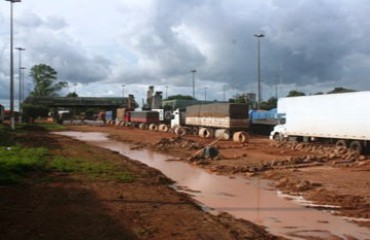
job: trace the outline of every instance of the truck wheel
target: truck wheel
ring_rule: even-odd
[[[158,130],[158,126],[155,124],[153,123],[149,125],[149,130],[153,131],[157,131]]]
[[[208,128],[200,128],[199,131],[199,136],[200,136],[207,139],[210,138],[214,137],[213,136],[213,130]]]
[[[181,127],[177,127],[176,129],[175,127],[174,133],[178,136],[184,136],[186,133],[186,129],[185,129]]]
[[[139,129],[147,129],[147,125],[144,123],[140,123],[139,125]]]
[[[199,131],[200,130],[196,127],[192,127],[190,130],[191,135],[198,135]]]
[[[230,132],[226,129],[218,129],[216,130],[215,131],[215,138],[218,138],[224,140],[229,140],[230,138]]]
[[[363,150],[363,146],[361,142],[359,141],[352,141],[349,146],[350,149],[360,154],[361,154]]]
[[[160,124],[159,127],[159,131],[166,132],[168,132],[169,129],[167,125],[165,124]]]
[[[247,133],[242,131],[240,132],[235,132],[233,135],[233,140],[234,142],[238,142],[242,143],[247,142],[249,141],[249,137]]]
[[[275,133],[273,139],[276,141],[282,141],[283,139],[282,135],[279,133]]]
[[[341,147],[348,147],[348,144],[346,140],[338,140],[335,144],[336,146]]]

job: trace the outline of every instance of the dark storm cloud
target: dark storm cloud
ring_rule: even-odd
[[[198,70],[197,74],[198,78],[218,82],[224,82],[234,88],[244,89],[246,85],[255,83],[257,74],[256,69],[257,39],[252,35],[261,32],[266,35],[261,41],[262,73],[264,83],[268,85],[275,84],[275,74],[283,75],[285,84],[295,84],[298,88],[327,82],[340,83],[348,87],[358,87],[359,83],[365,84],[365,88],[370,88],[370,84],[366,82],[369,71],[363,67],[364,63],[369,61],[370,56],[367,40],[370,36],[370,22],[367,13],[370,4],[366,1],[302,1],[199,1],[187,2],[179,1],[157,1],[154,13],[145,33],[138,36],[132,36],[135,40],[134,51],[138,53],[139,58],[146,59],[146,65],[141,66],[144,71],[147,66],[150,70],[145,78],[169,79],[176,84],[188,85],[189,71],[194,68]],[[352,59],[353,70],[348,69],[348,59]],[[154,64],[156,71],[151,71]],[[356,79],[349,80],[349,75]],[[361,68],[361,72],[355,71]]]
[[[275,75],[279,74],[286,88],[304,89],[311,92],[331,90],[335,87],[340,86],[362,90],[370,89],[370,50],[368,42],[370,35],[370,0],[266,0],[262,1],[242,0],[196,0],[178,1],[168,0],[124,1],[120,2],[109,0],[104,6],[115,3],[114,11],[110,8],[99,19],[79,20],[79,12],[67,10],[75,3],[63,4],[65,12],[59,13],[54,11],[51,17],[44,13],[28,11],[16,17],[15,37],[17,46],[25,47],[24,61],[28,70],[33,64],[48,63],[58,71],[59,79],[75,83],[106,82],[120,84],[165,85],[191,88],[191,70],[196,69],[197,86],[209,88],[210,93],[220,91],[225,84],[231,92],[255,91],[257,79],[257,38],[252,35],[263,32],[266,36],[261,39],[261,56],[263,85],[265,89],[274,85],[276,79]],[[9,54],[6,49],[8,39],[0,39],[2,56],[7,63]],[[8,79],[8,64],[0,69],[0,79]],[[91,3],[85,12],[100,12],[100,7]],[[0,14],[0,21],[5,24],[6,19]],[[0,84],[7,85],[9,81],[4,80]]]
[[[29,14],[19,20],[19,30],[16,35],[18,42],[22,42],[26,49],[24,56],[26,62],[30,64],[29,68],[37,64],[43,63],[51,66],[58,71],[58,79],[62,81],[86,83],[106,80],[110,74],[111,61],[99,56],[91,56],[84,49],[83,45],[70,37],[62,30],[68,26],[64,19],[56,17],[47,17],[45,20],[33,14]]]

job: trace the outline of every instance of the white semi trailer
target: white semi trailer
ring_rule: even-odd
[[[358,152],[362,152],[369,149],[370,141],[370,91],[366,92],[358,92],[320,95],[283,98],[278,100],[277,112],[279,117],[279,124],[275,126],[270,135],[270,139],[281,140],[288,139],[294,136],[297,140],[314,141],[330,141],[339,146],[346,146]]]

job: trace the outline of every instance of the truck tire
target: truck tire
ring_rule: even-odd
[[[215,138],[218,138],[224,140],[229,140],[230,138],[230,132],[226,129],[217,129],[215,132]]]
[[[238,132],[235,132],[233,136],[233,141],[236,142],[242,143],[247,142],[249,141],[249,137],[247,133],[242,131]]]
[[[158,126],[156,124],[152,123],[149,125],[149,130],[153,131],[157,131],[158,130]]]
[[[184,136],[186,133],[186,129],[182,127],[176,127],[174,131],[175,135],[180,136]]]
[[[164,132],[168,132],[169,128],[166,124],[160,124],[159,127],[159,131]]]
[[[139,129],[143,129],[141,130],[147,129],[147,125],[144,123],[140,123],[139,125]]]
[[[207,139],[210,138],[212,138],[214,134],[213,135],[213,130],[208,128],[200,128],[199,131],[199,136],[200,136]]]
[[[361,154],[363,151],[363,146],[361,142],[356,140],[354,141],[352,141],[349,146],[350,149],[358,153],[359,154]]]
[[[283,141],[283,138],[281,133],[275,133],[273,137],[273,139],[276,141],[280,141],[278,142]]]
[[[345,140],[338,140],[335,144],[335,146],[342,147],[348,147],[348,142]]]

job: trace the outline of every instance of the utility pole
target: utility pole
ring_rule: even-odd
[[[192,73],[192,81],[193,95],[194,100],[195,98],[195,73],[197,72],[195,69],[191,71]]]
[[[258,109],[260,109],[260,105],[262,100],[261,81],[261,67],[260,50],[260,39],[266,35],[259,33],[261,34],[256,34],[253,36],[257,37],[257,63],[258,81],[258,96],[257,100],[258,104],[257,105]]]
[[[4,0],[10,2],[10,110],[11,120],[10,118],[11,125],[11,129],[14,130],[15,128],[14,106],[14,66],[13,47],[13,3],[20,2],[22,1],[20,0]]]

